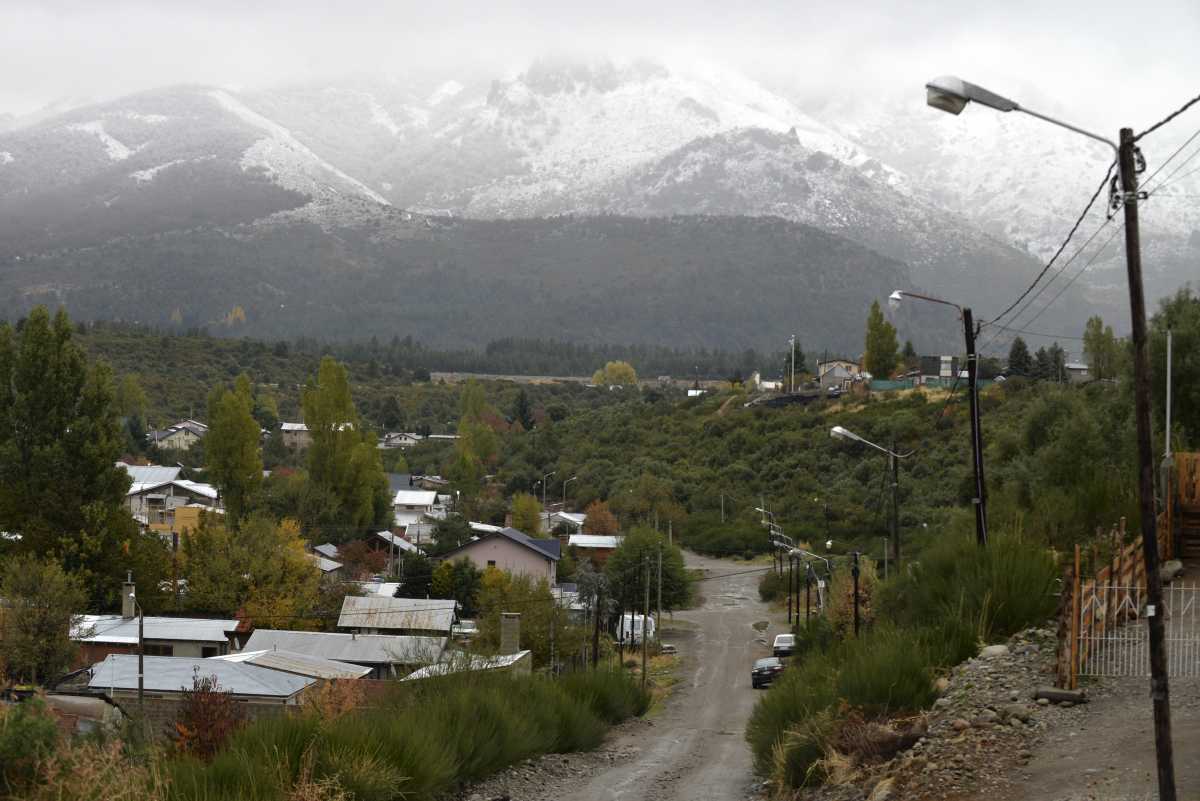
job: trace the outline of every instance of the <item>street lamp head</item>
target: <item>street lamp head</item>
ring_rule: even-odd
[[[954,76],[940,76],[926,83],[928,106],[956,115],[960,114],[969,102],[973,101],[1000,111],[1007,112],[1020,108],[1016,102]]]
[[[859,437],[840,425],[831,428],[830,433],[831,437],[836,439],[857,440],[860,438]]]
[[[896,290],[889,295],[888,302],[890,308],[894,309],[898,309],[903,299],[903,292]]]

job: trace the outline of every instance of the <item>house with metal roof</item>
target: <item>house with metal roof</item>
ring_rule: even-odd
[[[314,552],[329,559],[337,560],[338,556],[338,547],[329,542],[312,547]]]
[[[451,599],[427,599],[372,596],[345,596],[337,626],[342,629],[352,630],[360,634],[385,634],[418,635],[445,637],[450,635],[455,617],[457,602]]]
[[[433,491],[417,490],[398,490],[395,495],[393,502],[394,523],[398,526],[406,526],[420,522],[425,515],[432,514],[437,503],[437,493]]]
[[[244,663],[320,680],[359,679],[371,673],[371,668],[285,650],[263,650],[261,651],[246,651],[211,658],[220,661]]]
[[[421,636],[367,635],[352,633],[311,632],[256,629],[245,645],[245,651],[284,650],[371,668],[371,678],[398,678],[420,667],[439,662],[448,638]]]
[[[144,660],[143,695],[150,701],[181,701],[185,690],[193,690],[197,678],[214,678],[218,689],[232,694],[235,700],[250,704],[293,706],[298,704],[301,693],[316,682],[314,678],[247,663],[200,658],[147,656]],[[119,704],[137,703],[139,660],[136,655],[112,654],[91,668],[87,686],[90,692],[107,695]]]
[[[556,583],[556,567],[561,555],[561,545],[559,540],[533,538],[516,529],[509,527],[495,532],[485,533],[476,539],[442,555],[441,560],[452,561],[463,558],[470,560],[479,569],[495,568],[516,575],[525,575],[536,581],[545,579],[551,587]]]
[[[239,620],[154,616],[145,616],[142,622],[142,634],[145,655],[201,658],[227,654],[238,645]],[[77,617],[70,636],[80,645],[79,666],[94,664],[110,654],[137,654],[139,638],[139,620],[130,608],[127,615],[82,615]]]
[[[598,566],[602,566],[607,559],[616,548],[620,546],[623,537],[612,535],[571,534],[568,541],[568,547],[575,549],[581,554],[585,556]]]
[[[465,672],[505,672],[521,675],[528,675],[532,669],[532,651],[523,650],[515,653],[488,657],[460,652],[437,664],[422,668],[404,677],[402,681],[421,680]]]
[[[186,450],[199,441],[207,434],[208,426],[198,421],[189,419],[176,423],[162,430],[153,430],[148,433],[148,440],[158,448],[170,450]]]
[[[133,485],[158,485],[178,479],[182,469],[178,466],[146,465],[134,465],[119,461],[115,465],[124,469],[130,477]]]

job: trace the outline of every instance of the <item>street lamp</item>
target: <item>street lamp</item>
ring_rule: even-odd
[[[898,491],[899,461],[912,455],[912,451],[902,454],[869,441],[841,426],[834,426],[830,432],[832,438],[854,441],[867,445],[888,455],[892,476],[892,517],[891,522],[892,560],[898,567],[900,559],[900,545],[898,503]]]
[[[1147,588],[1147,608],[1162,609],[1162,587],[1160,574],[1154,489],[1154,456],[1150,427],[1150,382],[1144,290],[1142,274],[1138,212],[1138,172],[1147,167],[1131,127],[1120,128],[1118,142],[1023,107],[1011,100],[952,76],[943,76],[926,83],[928,105],[958,115],[971,100],[1003,112],[1019,111],[1107,145],[1115,151],[1120,189],[1110,197],[1110,209],[1123,208],[1133,350],[1135,417],[1138,458],[1139,508]],[[1176,795],[1171,734],[1169,692],[1164,615],[1147,615],[1159,798],[1165,801],[1175,801]]]
[[[938,298],[910,291],[894,290],[888,298],[889,305],[896,309],[905,297],[951,307],[957,310],[962,321],[965,339],[967,358],[968,388],[971,429],[971,436],[975,493],[972,500],[975,512],[977,543],[981,546],[986,546],[988,541],[988,528],[983,461],[983,450],[978,393],[978,357],[975,340],[976,334],[971,308]]]
[[[577,480],[578,476],[574,475],[565,480],[564,479],[562,493],[563,493],[562,506],[564,512],[565,510],[566,495],[567,489],[567,485],[571,482]]]

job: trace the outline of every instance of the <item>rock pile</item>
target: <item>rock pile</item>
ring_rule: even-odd
[[[1038,688],[1052,684],[1057,636],[1049,629],[1030,629],[1012,637],[1006,644],[985,647],[978,656],[959,665],[939,685],[940,696],[926,715],[927,732],[913,747],[883,764],[862,767],[846,785],[820,787],[800,797],[823,801],[885,801],[892,800],[921,801],[998,797],[1014,770],[1029,761],[1040,735],[1058,717],[1079,713],[1072,701],[1054,702],[1036,697]]]

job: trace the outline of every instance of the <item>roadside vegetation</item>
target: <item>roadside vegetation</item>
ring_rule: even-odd
[[[0,710],[0,797],[41,801],[81,801],[85,799],[127,801],[433,801],[512,764],[542,754],[589,750],[600,744],[609,726],[645,712],[650,700],[623,670],[572,673],[557,680],[542,676],[471,674],[397,685],[385,697],[369,704],[334,694],[296,714],[263,719],[241,726],[235,712],[204,717],[210,724],[223,723],[224,739],[208,748],[191,748],[184,737],[166,746],[146,746],[94,738],[75,741],[64,739],[38,699]]]

